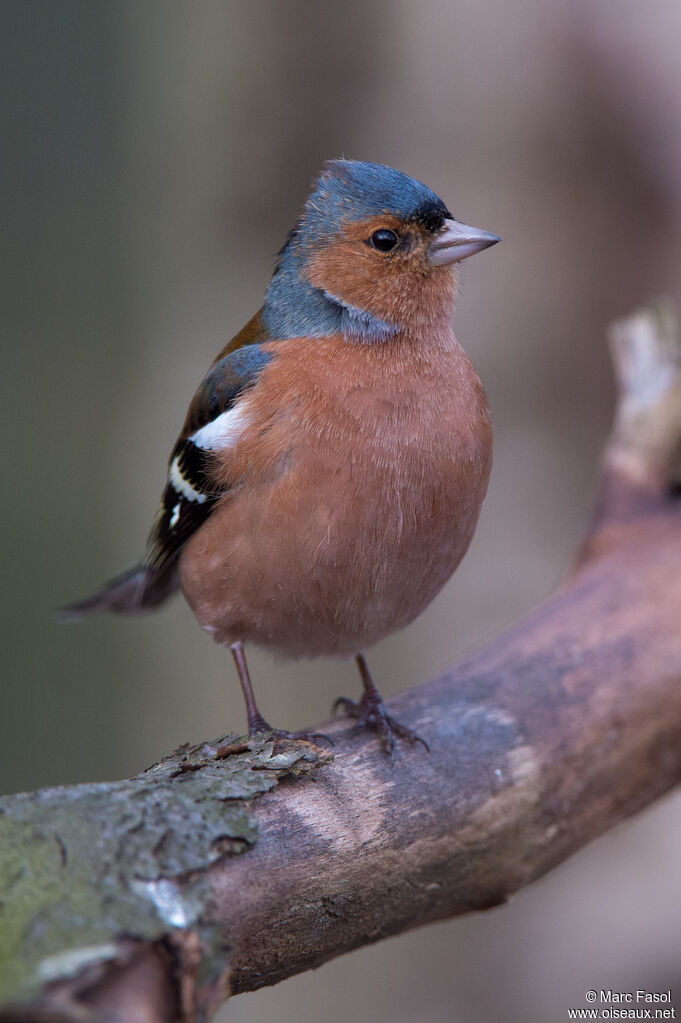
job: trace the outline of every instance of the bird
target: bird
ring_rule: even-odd
[[[244,649],[253,643],[290,658],[355,657],[363,688],[360,701],[340,697],[334,706],[374,732],[388,755],[399,739],[428,746],[426,740],[388,714],[365,659],[365,649],[416,619],[447,582],[469,547],[487,488],[491,466],[492,432],[488,401],[480,379],[454,335],[451,322],[459,262],[501,241],[498,236],[457,221],[434,191],[405,173],[374,162],[338,159],[325,162],[278,256],[261,308],[218,353],[194,395],[169,460],[165,486],[141,562],[65,611],[72,620],[100,610],[135,614],[159,607],[180,587],[200,625],[232,653],[245,699],[249,736],[271,731],[276,739],[319,735],[271,728],[256,703]]]

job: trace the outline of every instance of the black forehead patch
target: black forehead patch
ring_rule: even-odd
[[[454,219],[452,215],[444,204],[439,200],[436,202],[428,202],[419,207],[409,219],[430,233],[435,233],[441,229],[446,219]]]

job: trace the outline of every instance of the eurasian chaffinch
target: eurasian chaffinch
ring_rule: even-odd
[[[373,163],[339,160],[326,163],[280,253],[261,309],[220,352],[196,392],[170,458],[167,481],[142,562],[69,611],[74,616],[101,610],[135,613],[159,606],[180,586],[202,627],[233,652],[246,702],[249,734],[271,729],[256,707],[243,645],[254,642],[295,657],[355,655],[365,689],[360,702],[337,700],[349,714],[376,730],[389,753],[396,737],[424,741],[387,714],[361,651],[418,617],[453,573],[471,542],[490,474],[492,434],[486,392],[451,329],[456,263],[500,240],[495,235],[458,223],[432,190],[401,172]]]

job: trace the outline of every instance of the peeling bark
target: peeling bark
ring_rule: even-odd
[[[211,746],[184,749],[131,781],[53,789],[0,801],[0,1005],[0,1020],[46,1021],[99,1020],[147,1023],[208,1020],[227,993],[254,989],[315,966],[342,952],[425,923],[499,903],[608,828],[664,793],[681,777],[681,506],[671,493],[681,467],[681,354],[668,309],[641,312],[613,329],[612,351],[621,393],[613,432],[606,448],[602,486],[594,523],[568,584],[529,616],[442,677],[390,701],[390,712],[428,739],[432,753],[402,744],[390,760],[371,735],[356,734],[346,720],[320,726],[336,743],[332,755],[307,743],[238,742],[230,736]]]

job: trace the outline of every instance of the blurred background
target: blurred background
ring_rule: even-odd
[[[678,299],[681,246],[681,4],[654,0],[409,0],[125,2],[5,0],[0,6],[4,224],[2,243],[4,440],[3,661],[0,712],[0,791],[130,775],[178,745],[245,727],[243,706],[229,656],[209,642],[180,598],[155,616],[134,620],[104,618],[69,627],[56,625],[53,609],[83,595],[140,554],[162,485],[167,457],[194,388],[217,350],[258,308],[277,252],[323,159],[341,155],[391,164],[429,184],[460,219],[501,234],[504,244],[466,264],[454,328],[486,383],[496,423],[495,470],[476,539],[457,576],[417,623],[372,651],[371,665],[386,696],[433,676],[546,596],[564,576],[589,519],[614,394],[603,333],[608,322],[661,292]],[[677,793],[604,837],[500,909],[424,929],[354,953],[277,987],[233,1000],[220,1018],[235,1023],[273,1019],[542,1023],[564,1020],[589,988],[674,990],[681,1012],[681,797]],[[256,652],[251,663],[263,712],[285,728],[324,720],[334,696],[359,688],[352,665],[330,662],[279,665]]]

